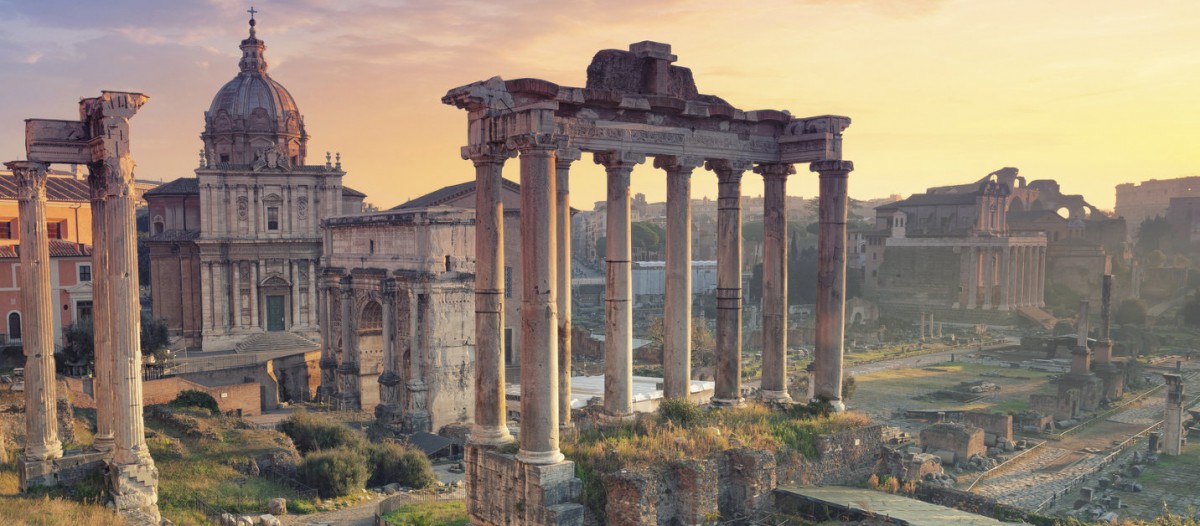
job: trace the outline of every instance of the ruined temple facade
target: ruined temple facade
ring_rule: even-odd
[[[474,339],[474,248],[473,211],[441,206],[328,218],[323,223],[324,240],[321,264],[322,379],[319,396],[345,410],[373,411],[380,423],[406,433],[439,430],[449,424],[470,423],[473,417]]]
[[[166,320],[173,335],[181,336],[186,345],[209,351],[230,350],[265,333],[289,333],[314,343],[320,337],[317,315],[318,266],[322,247],[320,224],[324,218],[360,212],[364,195],[343,186],[341,162],[326,155],[323,164],[306,165],[308,137],[301,114],[291,94],[267,74],[264,42],[256,37],[253,19],[249,37],[242,41],[238,75],[218,91],[205,115],[202,151],[195,178],[182,178],[145,193],[150,209],[151,290],[154,315]]]
[[[1058,283],[1100,301],[1100,277],[1107,273],[1111,254],[1126,257],[1127,247],[1124,220],[1110,218],[1079,196],[1063,194],[1054,180],[1037,180],[1027,183],[1015,168],[1002,168],[973,183],[931,188],[924,193],[876,208],[875,226],[855,234],[864,239],[864,294],[897,314],[915,317],[920,312],[936,310],[961,321],[1009,322],[1015,312],[1042,323],[1050,320],[1042,310],[1046,287]]]

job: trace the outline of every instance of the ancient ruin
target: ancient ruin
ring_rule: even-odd
[[[570,164],[587,151],[608,173],[604,412],[612,419],[626,418],[632,411],[632,308],[629,198],[631,172],[649,156],[667,175],[668,201],[664,392],[681,397],[688,392],[690,353],[690,177],[701,165],[717,174],[720,192],[718,275],[717,370],[714,404],[741,405],[741,176],[751,169],[763,176],[766,187],[763,298],[764,326],[763,400],[787,402],[785,182],[797,163],[806,163],[821,176],[815,396],[841,408],[847,181],[853,163],[841,159],[841,134],[851,119],[834,115],[800,119],[776,110],[740,111],[718,97],[699,93],[688,69],[671,65],[676,60],[669,45],[647,41],[631,45],[630,51],[606,50],[597,53],[588,69],[587,87],[571,88],[538,79],[503,80],[498,77],[451,89],[442,101],[468,111],[468,142],[461,154],[476,165],[476,420],[467,454],[468,510],[474,524],[577,524],[581,516],[575,502],[579,485],[558,448],[563,367],[559,359],[559,319],[571,316],[559,310],[562,278],[569,275],[570,239],[557,231],[569,209],[568,176]],[[503,163],[519,154],[521,179],[521,427],[519,451],[515,457],[500,454],[495,447],[511,440],[505,422],[502,319],[504,291],[500,273],[504,242],[499,190]]]
[[[21,225],[22,286],[27,313],[25,349],[27,360],[26,414],[28,441],[19,468],[21,488],[53,484],[77,476],[72,472],[106,466],[108,494],[117,509],[141,522],[158,523],[157,494],[158,473],[146,444],[142,408],[142,358],[140,344],[140,311],[135,222],[134,163],[130,153],[129,121],[149,98],[139,93],[104,91],[100,96],[80,100],[80,121],[33,119],[26,120],[26,152],[29,160],[7,163],[21,184]],[[45,219],[46,171],[50,163],[87,164],[92,195],[93,270],[97,275],[92,316],[95,324],[97,428],[93,451],[83,451],[65,457],[56,434],[54,349],[52,340],[49,259]]]

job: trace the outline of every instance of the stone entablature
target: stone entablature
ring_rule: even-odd
[[[325,236],[321,266],[321,309],[323,326],[331,328],[322,333],[322,381],[319,396],[347,410],[374,411],[381,424],[409,433],[420,431],[436,432],[446,425],[472,422],[473,416],[474,331],[472,279],[474,270],[473,211],[447,206],[329,218],[322,223]]]

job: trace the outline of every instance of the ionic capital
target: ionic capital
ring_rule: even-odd
[[[753,163],[747,160],[737,159],[712,159],[705,162],[705,168],[716,173],[720,182],[739,182],[745,170],[749,170],[753,167]]]
[[[795,174],[796,170],[792,164],[784,163],[760,163],[754,167],[754,172],[762,175],[764,179],[775,178],[785,179],[790,175]]]
[[[537,153],[543,154],[552,152],[558,148],[559,144],[559,139],[556,135],[547,133],[530,133],[513,136],[508,138],[506,144],[509,149],[516,150],[522,154]]]
[[[31,200],[46,201],[46,186],[48,163],[25,161],[11,161],[4,164],[12,172],[17,182],[17,199],[24,201]]]
[[[508,158],[515,157],[517,153],[515,150],[508,149],[504,143],[493,142],[481,144],[464,146],[460,149],[461,157],[465,160],[473,161],[476,166],[487,164],[498,164],[502,165]]]
[[[840,160],[822,160],[820,161],[815,161],[810,164],[810,171],[818,173],[821,176],[835,176],[846,177],[850,171],[853,171],[854,166],[852,161]]]
[[[626,170],[631,171],[634,166],[645,162],[645,154],[635,152],[623,151],[604,151],[594,153],[593,158],[596,164],[604,166],[608,171],[619,170]]]
[[[685,173],[690,173],[696,168],[704,165],[704,158],[697,156],[689,156],[661,155],[654,158],[653,165],[656,168],[663,169],[670,173],[674,172]]]

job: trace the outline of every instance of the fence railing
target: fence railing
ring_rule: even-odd
[[[260,475],[274,481],[291,487],[295,491],[294,500],[315,500],[318,496],[318,491],[294,478],[276,467],[273,466],[261,471]]]
[[[225,514],[225,511],[210,504],[202,499],[198,496],[193,496],[192,503],[195,510],[203,514],[207,520],[214,524],[220,524],[221,515]]]

